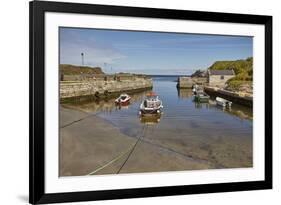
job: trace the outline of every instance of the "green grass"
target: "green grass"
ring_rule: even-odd
[[[235,73],[236,76],[227,81],[227,89],[234,91],[240,91],[244,89],[246,87],[250,88],[247,90],[250,91],[252,86],[253,76],[253,59],[254,58],[250,57],[246,59],[242,59],[234,61],[217,61],[207,69],[216,70],[233,69]]]
[[[66,64],[60,64],[59,69],[60,69],[60,73],[66,75],[71,75],[88,74],[104,74],[104,73],[100,67],[96,67],[82,66],[78,66]]]
[[[247,81],[235,80],[231,80],[233,81],[229,81],[228,84],[228,89],[235,90],[237,90],[242,86],[246,84],[250,84],[251,86],[252,82],[253,81]]]
[[[236,75],[235,77],[229,80],[229,83],[233,82],[232,85],[236,85],[242,82],[250,81],[250,83],[253,79],[253,59],[254,58],[250,57],[246,59],[244,59],[233,61],[217,61],[211,66],[207,69],[214,70],[216,70],[233,69]]]

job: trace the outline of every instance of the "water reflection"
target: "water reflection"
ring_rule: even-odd
[[[253,120],[253,116],[252,111],[253,110],[249,109],[248,110],[238,105],[232,105],[232,107],[231,108],[227,108],[222,111],[224,111],[229,114],[240,118],[242,120]]]
[[[115,102],[115,98],[106,100],[93,101],[80,103],[75,102],[66,104],[63,105],[66,107],[72,108],[87,112],[98,113],[109,115],[113,115],[115,111],[120,111],[127,112],[128,114],[133,112],[133,116],[136,118],[139,117],[141,123],[147,124],[159,123],[162,115],[140,117],[138,114],[139,106],[141,102],[150,91],[150,90],[130,95],[131,97],[130,103],[125,105],[117,104]],[[177,93],[178,99],[183,100],[189,100],[187,101],[183,101],[179,104],[177,104],[173,101],[171,105],[167,107],[172,99],[171,98],[165,99],[170,96],[163,95],[160,96],[164,98],[164,112],[174,112],[179,118],[186,112],[182,106],[186,107],[188,104],[192,104],[196,111],[202,109],[213,110],[217,112],[222,112],[228,115],[237,117],[241,120],[252,120],[253,118],[252,109],[242,106],[235,104],[233,104],[231,108],[224,108],[217,105],[215,99],[210,99],[208,103],[202,103],[195,101],[191,89],[177,89]]]
[[[250,108],[235,104],[232,104],[232,107],[224,107],[217,105],[217,104],[214,98],[212,98],[208,101],[210,102],[199,102],[195,100],[194,101],[194,96],[191,89],[181,89],[177,88],[178,98],[181,99],[191,99],[195,109],[214,109],[218,111],[221,111],[232,116],[236,116],[237,117],[241,120],[253,120],[253,116],[252,109]]]
[[[129,109],[130,103],[124,104],[116,104],[115,102],[115,107],[120,110],[123,109]]]
[[[169,113],[173,112],[179,119],[181,115],[191,115],[188,113],[186,113],[189,104],[193,105],[196,111],[202,109],[212,110],[225,113],[225,114],[237,117],[242,120],[252,120],[253,118],[252,109],[242,106],[235,104],[233,104],[231,108],[224,108],[217,105],[215,99],[211,98],[208,103],[202,103],[195,101],[191,89],[177,89],[177,97],[181,100],[186,100],[180,103],[176,103],[174,99],[164,93],[160,95],[163,100],[164,107],[164,111]],[[125,105],[115,103],[115,98],[111,99],[78,103],[76,102],[65,104],[63,105],[66,107],[72,108],[87,112],[98,113],[109,115],[114,115],[116,111],[132,113],[135,118],[139,117],[140,119],[140,122],[145,124],[148,123],[159,123],[162,115],[140,117],[138,113],[140,103],[151,90],[146,91],[134,94],[130,94],[131,98],[130,103]],[[157,93],[161,94],[162,90]]]
[[[204,103],[196,101],[197,100],[193,100],[194,106],[196,109],[200,109],[204,108],[208,109],[209,107],[209,103],[205,103],[204,101]]]
[[[194,106],[195,108],[200,109],[204,108],[207,109],[212,109],[219,110],[229,115],[238,117],[242,120],[253,120],[252,108],[247,108],[246,107],[235,104],[231,104],[233,105],[230,107],[225,107],[218,105],[217,104],[215,100],[209,100],[209,102],[207,103],[200,103],[193,100]]]
[[[85,102],[75,102],[64,104],[65,107],[67,107],[81,110],[87,112],[92,112],[96,113],[99,112],[110,113],[117,110],[127,110],[134,104],[141,101],[151,90],[147,90],[149,91],[145,91],[133,94],[130,94],[131,100],[130,98],[130,103],[126,104],[116,104],[115,102],[115,98],[104,100],[97,100]]]
[[[193,96],[192,91],[191,89],[183,89],[177,88],[178,95],[179,99],[187,99]]]
[[[161,116],[163,114],[152,114],[150,115],[140,115],[140,122],[147,125],[151,125],[158,124],[160,122]]]

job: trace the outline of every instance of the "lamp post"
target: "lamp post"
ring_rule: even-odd
[[[84,66],[84,53],[81,53],[82,62],[82,66]]]

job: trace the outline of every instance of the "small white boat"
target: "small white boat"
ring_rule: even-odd
[[[221,106],[224,107],[231,107],[232,103],[231,101],[218,97],[216,97],[216,104]]]
[[[192,88],[192,92],[195,96],[196,92],[196,89],[194,88]]]
[[[115,101],[116,104],[123,104],[121,105],[125,104],[123,105],[128,104],[129,104],[131,97],[127,94],[121,94]]]
[[[153,92],[150,92],[143,101],[140,106],[140,113],[141,115],[146,114],[160,114],[163,107],[162,102],[157,95]]]
[[[192,91],[194,95],[196,95],[198,91],[199,87],[197,84],[194,84],[192,87]]]

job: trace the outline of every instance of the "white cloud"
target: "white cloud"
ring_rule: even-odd
[[[108,45],[96,42],[96,41],[93,37],[89,38],[84,38],[71,33],[67,37],[63,36],[60,43],[60,64],[70,64],[81,65],[82,63],[81,57],[81,53],[84,53],[84,63],[87,65],[93,65],[91,66],[100,65],[104,65],[104,63],[109,64],[114,64],[116,60],[122,59],[127,57],[122,54],[119,50],[110,45]]]

